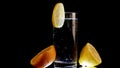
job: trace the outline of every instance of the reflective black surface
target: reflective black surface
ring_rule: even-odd
[[[115,68],[116,64],[114,63],[118,63],[115,61],[118,60],[118,55],[119,49],[117,49],[119,45],[119,40],[118,42],[119,36],[119,27],[117,27],[117,23],[116,19],[117,19],[115,15],[117,15],[117,9],[116,11],[117,4],[114,5],[114,2],[106,1],[97,1],[95,0],[91,1],[87,1],[79,0],[81,1],[75,0],[56,1],[50,0],[45,0],[41,1],[21,1],[11,2],[13,1],[8,2],[8,1],[3,3],[3,11],[2,9],[3,14],[2,18],[4,18],[1,26],[2,26],[1,34],[2,39],[1,43],[2,49],[1,49],[3,53],[0,54],[4,54],[0,56],[6,59],[3,59],[4,62],[0,61],[4,64],[4,68],[9,64],[9,67],[16,68],[33,68],[30,64],[30,62],[31,58],[37,54],[40,51],[46,47],[52,44],[52,31],[51,16],[54,5],[58,2],[63,2],[65,7],[65,10],[68,11],[75,11],[79,13],[79,44],[78,48],[80,53],[81,48],[88,42],[89,42],[95,46],[95,47],[98,51],[102,59],[102,64],[99,65],[98,68],[107,68],[111,67]],[[48,68],[52,68],[52,64],[51,66]]]

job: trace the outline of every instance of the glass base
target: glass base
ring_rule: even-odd
[[[54,64],[54,68],[77,68],[77,62],[69,62],[59,61],[55,61]]]

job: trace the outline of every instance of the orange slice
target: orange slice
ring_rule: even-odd
[[[52,17],[52,23],[54,28],[61,28],[64,24],[65,19],[64,21],[65,18],[65,12],[63,3],[57,3],[54,8],[53,10]]]
[[[101,57],[100,56],[94,46],[89,43],[87,43],[83,48],[81,51],[79,59],[79,64],[83,66],[84,67],[93,67],[98,65],[102,63]]]
[[[50,46],[46,48],[41,51],[31,59],[30,64],[36,68],[43,68],[47,67],[52,64],[56,57],[56,51],[54,45],[50,45]]]

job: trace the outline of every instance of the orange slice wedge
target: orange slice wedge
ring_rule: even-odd
[[[102,63],[101,57],[100,56],[95,48],[92,44],[88,43],[83,47],[83,49],[81,51],[79,59],[79,64],[83,66],[84,67],[93,67],[98,65]]]
[[[63,3],[57,3],[54,7],[52,15],[52,23],[54,28],[61,28],[64,24],[65,19],[64,21],[65,18],[65,12]]]
[[[30,64],[36,68],[43,68],[47,67],[52,64],[56,57],[56,51],[54,45],[50,45],[50,46],[46,48],[41,51],[31,59]]]

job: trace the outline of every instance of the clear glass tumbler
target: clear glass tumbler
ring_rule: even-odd
[[[77,15],[79,15],[75,12],[65,12],[65,20],[64,25],[60,28],[54,28],[53,26],[53,44],[55,45],[56,51],[56,58],[54,62],[54,68],[77,68],[77,53],[78,37],[78,20]]]

